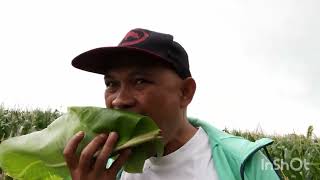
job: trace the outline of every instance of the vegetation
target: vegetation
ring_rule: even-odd
[[[273,144],[267,147],[268,151],[276,165],[276,169],[278,169],[280,174],[286,179],[303,180],[320,180],[320,140],[313,132],[313,127],[310,125],[306,134],[306,135],[289,134],[281,136],[277,135],[271,135],[267,136],[260,132],[244,132],[237,130],[230,131],[226,130],[225,131],[238,136],[241,136],[251,141],[254,141],[264,137],[268,137],[274,140]]]
[[[225,131],[235,135],[240,136],[252,141],[265,137],[272,138],[275,142],[267,148],[281,174],[285,179],[310,180],[320,180],[320,140],[313,132],[313,128],[311,125],[305,135],[290,134],[281,136],[277,135],[265,135],[260,132],[244,132],[237,130],[228,131],[226,128]],[[0,106],[0,142],[11,137],[22,135],[45,128],[54,120],[62,114],[62,113],[56,110],[50,110],[43,111],[38,109],[29,111],[27,110],[7,109]],[[12,179],[4,175],[6,174],[0,170],[0,179]]]
[[[57,110],[50,110],[43,111],[39,109],[29,111],[27,110],[9,109],[11,110],[3,108],[5,107],[0,106],[0,142],[8,138],[22,135],[27,134],[31,132],[40,130],[45,128],[54,120],[63,114],[61,113]]]

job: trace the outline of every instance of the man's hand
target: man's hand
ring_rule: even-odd
[[[64,157],[71,174],[72,180],[115,180],[117,173],[128,158],[130,153],[129,149],[122,151],[117,159],[110,168],[106,169],[106,161],[111,154],[118,137],[117,133],[113,132],[109,134],[101,134],[97,136],[85,147],[81,153],[80,157],[79,159],[75,153],[79,143],[80,143],[84,136],[84,132],[80,132],[73,136],[70,140],[66,146],[64,150]],[[102,148],[98,155],[95,158],[94,155]]]

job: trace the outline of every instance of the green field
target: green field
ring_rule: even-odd
[[[320,140],[313,132],[313,127],[309,126],[308,130],[305,135],[289,134],[281,136],[277,135],[264,135],[263,133],[251,132],[245,132],[225,129],[225,131],[238,136],[241,136],[252,141],[254,141],[263,137],[269,137],[276,141],[267,149],[273,158],[276,165],[285,179],[293,179],[320,180]],[[7,109],[1,106],[0,107],[0,142],[11,137],[22,135],[45,128],[54,120],[62,114],[62,113],[56,110],[33,110],[31,111],[15,109]],[[12,179],[4,175],[6,174],[0,170],[0,179]]]

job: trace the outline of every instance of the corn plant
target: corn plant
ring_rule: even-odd
[[[302,135],[293,134],[289,134],[281,136],[277,135],[273,135],[269,136],[265,135],[261,132],[243,132],[239,130],[228,131],[226,128],[225,131],[238,136],[241,136],[251,141],[255,141],[256,140],[264,137],[268,137],[274,140],[273,144],[267,148],[277,168],[284,179],[305,180],[320,180],[320,139],[316,137],[313,133],[313,126],[309,126],[306,136]]]
[[[33,110],[32,111],[15,109],[5,109],[4,107],[0,106],[0,142],[6,139],[11,137],[23,135],[28,133],[46,128],[51,122],[61,115],[61,113],[57,110],[52,111],[50,109],[43,111],[39,109]]]

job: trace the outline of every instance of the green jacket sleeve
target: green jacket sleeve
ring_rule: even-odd
[[[244,167],[244,180],[279,180],[280,178],[274,169],[272,164],[268,158],[260,151],[258,151],[255,153],[250,157],[249,158]]]

